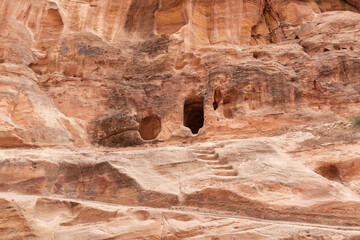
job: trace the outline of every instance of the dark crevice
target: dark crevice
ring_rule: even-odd
[[[222,94],[220,89],[216,89],[214,92],[214,99],[213,106],[214,110],[217,110],[222,99]]]
[[[98,142],[103,142],[103,141],[108,139],[119,134],[121,134],[128,131],[133,131],[136,129],[128,129],[126,130],[117,131],[113,133],[112,133],[101,138],[99,138]]]
[[[360,13],[360,9],[358,8],[359,7],[353,4],[347,0],[344,0],[347,4],[358,10]]]
[[[215,100],[213,103],[213,107],[215,111],[216,110],[218,109],[218,104]]]
[[[313,82],[313,90],[317,90],[317,83],[315,79]]]
[[[279,17],[276,13],[273,12],[271,6],[268,2],[268,0],[265,0],[265,2],[264,13],[275,20],[277,24],[277,27],[273,29],[271,29],[271,23],[270,23],[268,18],[265,18],[265,21],[270,33],[270,43],[275,43],[279,42],[279,39],[276,39],[275,29],[276,30],[280,28],[283,36],[285,35],[281,26],[280,22],[278,21]]]
[[[280,42],[278,41],[282,39],[277,39],[276,37],[275,30],[279,29],[279,27],[282,31],[282,29],[278,20],[279,18],[276,13],[273,12],[271,6],[268,2],[269,1],[265,0],[265,4],[261,14],[260,19],[258,23],[252,27],[252,31],[251,34],[253,39],[257,42],[256,39],[258,39],[261,34],[257,34],[256,32],[256,28],[261,21],[265,21],[264,22],[269,32],[270,33],[263,37],[266,39],[267,43],[275,43]],[[272,19],[276,22],[276,26],[272,26],[271,19]]]
[[[306,46],[304,46],[300,44],[300,46],[302,46],[304,52],[308,54],[309,48]]]
[[[256,59],[258,59],[260,55],[260,53],[258,52],[253,52],[253,57]]]

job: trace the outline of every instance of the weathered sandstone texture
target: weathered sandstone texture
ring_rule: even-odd
[[[45,0],[0,0],[0,239],[80,240],[87,239],[199,239],[356,240],[360,238],[360,131],[350,119],[360,113],[360,0]]]

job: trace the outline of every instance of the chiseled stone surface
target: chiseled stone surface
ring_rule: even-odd
[[[351,117],[360,113],[360,2],[356,0],[138,0],[0,0],[0,239],[60,239],[202,239],[353,240],[360,239],[360,132],[351,121]]]

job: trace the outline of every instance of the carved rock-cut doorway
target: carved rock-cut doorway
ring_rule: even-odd
[[[190,128],[193,134],[197,134],[200,128],[202,128],[204,124],[204,100],[201,96],[196,98],[187,98],[184,104],[184,126]]]

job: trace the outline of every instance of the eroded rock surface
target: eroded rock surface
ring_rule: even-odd
[[[0,0],[0,239],[273,239],[285,240],[316,239],[360,239],[359,132],[351,118],[360,113],[360,3],[356,0],[310,0],[306,1],[268,0],[125,0],[119,1],[101,0]]]
[[[1,39],[4,44],[0,54],[2,63],[9,64],[18,64],[17,68],[26,68],[36,85],[53,105],[69,119],[60,121],[71,135],[55,142],[60,143],[90,144],[94,142],[109,146],[125,146],[142,142],[136,133],[123,133],[134,140],[129,144],[120,136],[115,141],[124,143],[114,144],[111,140],[103,142],[95,136],[107,131],[92,123],[107,116],[121,114],[132,116],[139,124],[144,118],[155,115],[161,122],[161,131],[156,137],[160,140],[168,140],[184,123],[184,102],[204,98],[204,130],[199,132],[202,138],[211,139],[215,132],[228,136],[235,128],[245,136],[259,136],[281,131],[287,127],[321,119],[334,121],[346,119],[357,112],[359,95],[357,80],[359,76],[359,50],[360,14],[356,1],[255,1],[162,1],[156,0],[147,2],[127,0],[117,4],[111,1],[39,1],[35,3],[26,1],[3,1]],[[18,139],[13,145],[44,145],[52,140],[40,142],[23,141],[21,136],[10,136]],[[3,75],[7,75],[8,67],[3,67]],[[264,125],[262,132],[255,125]],[[274,125],[274,118],[280,118]]]
[[[237,238],[254,239],[299,239],[335,239],[339,237],[343,239],[357,239],[360,235],[359,219],[360,203],[359,189],[356,184],[358,180],[356,173],[356,158],[359,153],[358,143],[345,142],[334,145],[322,144],[315,148],[298,147],[318,138],[310,132],[298,131],[275,137],[210,142],[187,146],[168,146],[153,148],[142,148],[131,150],[105,150],[85,148],[73,150],[64,148],[42,150],[38,149],[7,149],[0,152],[2,160],[0,164],[0,198],[17,206],[26,219],[24,223],[26,233],[39,239],[47,239],[49,235],[57,239],[63,239],[67,237],[74,239],[136,239],[140,237],[147,239],[209,239],[217,237],[224,239],[230,236]],[[327,161],[327,157],[338,153],[341,157],[335,162]],[[10,240],[12,235],[6,235]]]

